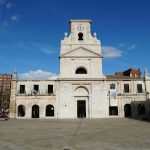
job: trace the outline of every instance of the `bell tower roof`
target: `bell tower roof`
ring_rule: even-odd
[[[71,18],[70,23],[73,22],[88,22],[92,23],[92,20],[88,19],[72,19]]]

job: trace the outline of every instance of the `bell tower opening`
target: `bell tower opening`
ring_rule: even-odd
[[[81,32],[79,33],[78,34],[78,39],[79,41],[83,40],[83,33]]]

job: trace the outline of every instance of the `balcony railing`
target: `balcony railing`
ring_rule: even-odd
[[[131,89],[127,90],[124,89],[123,92],[123,94],[131,94],[132,92],[132,90]]]
[[[24,96],[22,95],[27,96],[37,96],[35,95],[40,96],[45,96],[43,95],[50,96],[55,96],[55,94],[53,93],[51,93],[46,90],[45,92],[41,92],[39,89],[39,91],[31,90],[31,92],[25,92],[27,91],[21,92],[22,91],[17,91],[17,95],[21,95]]]
[[[136,93],[139,94],[145,93],[145,90],[143,89],[141,90],[137,90]]]

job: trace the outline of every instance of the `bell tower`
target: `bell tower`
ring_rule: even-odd
[[[84,43],[90,40],[91,36],[90,25],[91,27],[91,20],[70,20],[70,32],[72,36],[71,35],[71,39],[73,43],[84,42]]]
[[[108,116],[109,112],[108,107],[109,109],[109,102],[107,99],[107,94],[105,78],[103,74],[102,67],[102,62],[101,43],[98,39],[96,33],[91,33],[91,26],[92,20],[70,20],[70,25],[69,23],[70,28],[69,33],[65,33],[64,38],[61,42],[60,59],[60,75],[58,79],[60,81],[58,85],[59,89],[57,98],[58,106],[60,111],[58,116],[61,118],[77,118],[84,114],[84,117],[91,118],[99,118],[103,117]]]
[[[101,48],[101,44],[100,40],[97,39],[97,37],[96,33],[91,34],[91,25],[92,21],[90,20],[70,20],[70,33],[65,33],[64,38],[61,42],[60,61],[60,78],[104,78],[104,76],[102,70],[102,59]]]

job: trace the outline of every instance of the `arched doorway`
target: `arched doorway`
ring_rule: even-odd
[[[138,115],[145,115],[145,108],[144,104],[139,104],[138,107]]]
[[[46,108],[46,116],[51,117],[55,116],[54,115],[54,106],[52,105],[47,105]]]
[[[87,88],[82,86],[78,87],[77,87],[74,92],[74,94],[76,98],[77,102],[77,118],[86,118],[88,111],[87,106],[88,108],[88,100],[89,92]]]
[[[24,117],[25,115],[25,106],[23,105],[19,105],[18,108],[18,117]]]
[[[125,104],[124,107],[124,113],[125,117],[131,117],[131,105],[129,104]]]
[[[32,108],[32,118],[39,118],[39,106],[37,105],[33,105]]]

